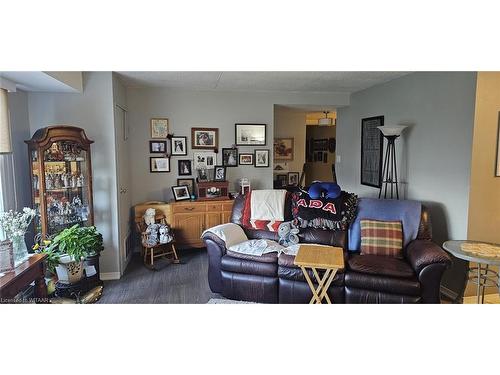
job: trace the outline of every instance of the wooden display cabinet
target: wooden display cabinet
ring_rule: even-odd
[[[62,230],[75,224],[90,226],[94,224],[94,216],[92,196],[92,174],[90,145],[94,142],[88,139],[83,129],[71,126],[49,126],[36,131],[30,140],[25,141],[28,146],[30,163],[33,206],[37,214],[34,221],[35,233],[41,233],[42,238],[50,238]]]

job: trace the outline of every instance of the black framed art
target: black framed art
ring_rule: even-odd
[[[222,148],[222,165],[226,167],[237,167],[238,165],[238,149],[234,148]]]
[[[374,117],[365,118],[361,120],[361,176],[360,183],[363,185],[380,188],[382,183],[383,137],[381,131],[376,127],[384,125],[384,116],[376,116]]]
[[[181,176],[187,176],[192,174],[192,164],[191,160],[178,160],[178,174]]]

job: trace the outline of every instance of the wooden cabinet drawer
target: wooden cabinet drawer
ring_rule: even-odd
[[[213,212],[215,211],[220,212],[222,208],[222,205],[219,203],[207,203],[207,212]]]
[[[229,202],[227,203],[223,203],[222,208],[223,211],[232,211],[233,202]]]
[[[201,212],[205,212],[206,208],[204,204],[188,204],[176,205],[174,204],[172,208],[173,208],[173,213],[184,213]]]

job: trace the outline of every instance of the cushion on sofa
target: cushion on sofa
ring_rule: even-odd
[[[221,270],[241,274],[258,275],[262,276],[277,277],[277,262],[259,262],[254,260],[248,259],[242,259],[231,256],[227,254],[221,258]]]
[[[409,278],[413,278],[415,274],[412,268],[405,260],[387,256],[369,255],[352,255],[347,262],[349,267],[352,271],[376,275],[383,275],[391,277]]]
[[[365,289],[395,294],[419,296],[421,291],[420,284],[416,278],[417,277],[409,278],[395,278],[382,275],[372,275],[364,273],[352,272],[345,273],[345,286],[361,289]]]
[[[362,255],[372,254],[377,255],[392,256],[402,258],[403,236],[402,225],[400,221],[383,221],[367,219],[361,219],[360,223],[361,229],[361,244],[360,249]]]

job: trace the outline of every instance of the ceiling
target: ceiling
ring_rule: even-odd
[[[408,74],[408,72],[355,72],[351,71],[337,72],[330,71],[326,72],[261,72],[236,72],[232,71],[224,72],[183,72],[121,71],[118,72],[127,87],[135,87],[179,88],[184,89],[229,91],[306,92],[343,92],[352,93]]]
[[[0,76],[14,83],[17,89],[34,92],[61,92],[74,93],[79,91],[46,72],[38,71],[1,71]]]

